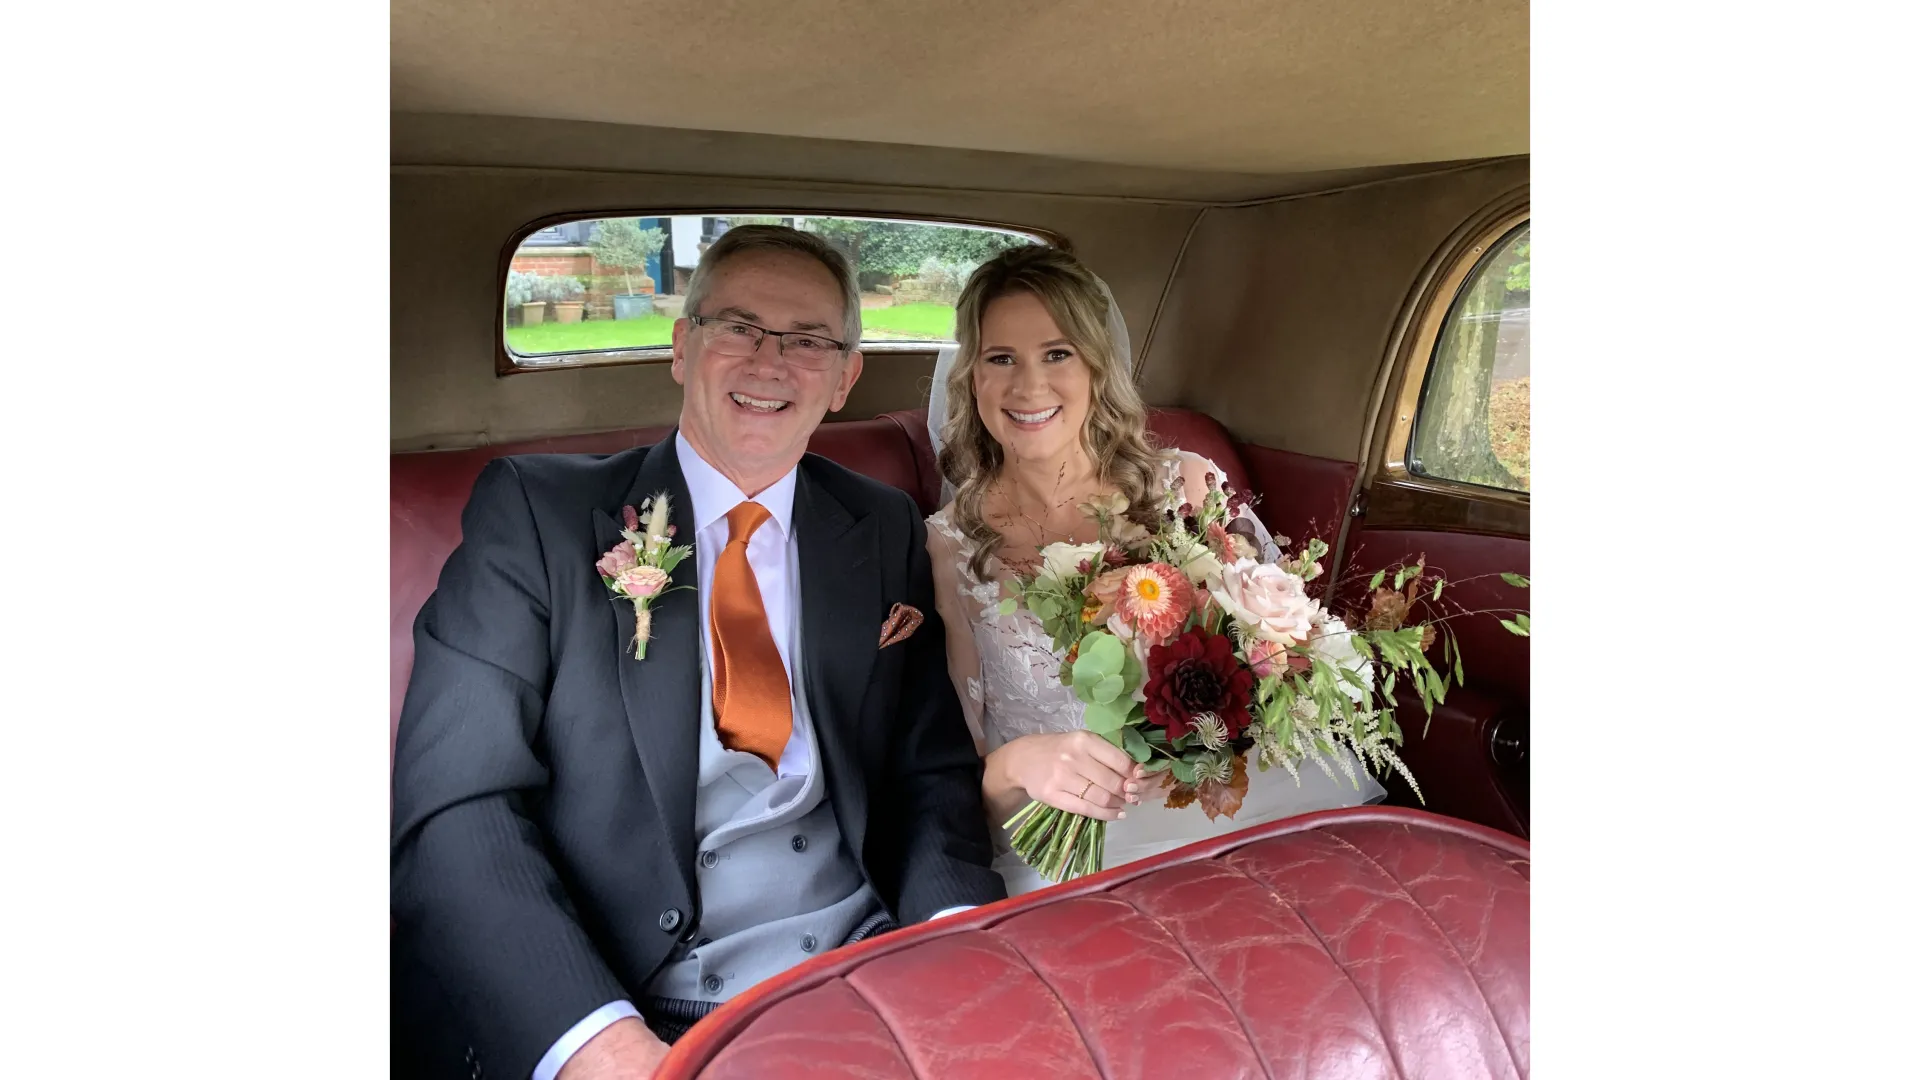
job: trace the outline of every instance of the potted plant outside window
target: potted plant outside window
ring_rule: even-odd
[[[536,296],[553,304],[556,323],[564,324],[580,322],[585,304],[583,299],[585,290],[578,280],[569,276],[548,276],[540,278],[536,289]]]
[[[619,320],[642,318],[652,313],[652,297],[656,284],[645,272],[647,260],[663,250],[666,234],[658,228],[641,228],[640,219],[621,218],[602,220],[589,246],[598,265],[619,273],[627,290],[613,296],[614,319]]]
[[[535,275],[510,270],[506,288],[506,306],[509,316],[518,315],[521,327],[539,325],[544,321],[545,299],[536,299],[536,290],[540,279]]]

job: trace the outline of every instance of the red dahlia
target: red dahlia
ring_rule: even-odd
[[[1230,738],[1238,738],[1247,724],[1254,677],[1234,655],[1230,639],[1225,635],[1210,634],[1197,628],[1149,651],[1145,709],[1148,721],[1166,729],[1170,737],[1177,739],[1189,733],[1194,718],[1203,712],[1216,714],[1228,728]]]

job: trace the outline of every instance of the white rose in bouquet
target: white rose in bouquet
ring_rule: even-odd
[[[1373,685],[1371,666],[1352,645],[1352,635],[1342,620],[1335,617],[1327,617],[1323,624],[1317,626],[1307,644],[1309,655],[1330,665],[1355,672],[1369,690]],[[1357,704],[1365,704],[1367,693],[1341,680],[1338,685],[1340,690]]]
[[[1090,564],[1101,556],[1105,550],[1105,545],[1098,542],[1083,544],[1072,544],[1064,542],[1057,542],[1047,546],[1041,552],[1044,573],[1063,581],[1070,577],[1085,573],[1081,563]]]

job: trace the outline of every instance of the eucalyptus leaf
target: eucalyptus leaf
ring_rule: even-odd
[[[1530,588],[1530,582],[1528,578],[1520,575],[1508,572],[1502,572],[1500,575],[1503,581],[1510,585],[1520,588]]]
[[[1173,767],[1176,759],[1163,757],[1148,762],[1145,767],[1145,771],[1151,774],[1167,771]]]
[[[1084,711],[1084,723],[1087,730],[1104,735],[1120,731],[1124,724],[1129,710],[1117,708],[1113,705],[1098,703],[1089,703]]]
[[[1095,685],[1091,692],[1094,701],[1101,704],[1109,704],[1121,695],[1124,690],[1124,681],[1117,675],[1108,675],[1101,678]]]
[[[1011,598],[1007,598],[1002,600],[998,606],[998,614],[1002,616],[1008,616],[1014,613],[1018,605],[1017,601]]]
[[[1102,631],[1095,631],[1086,635],[1081,642],[1081,649],[1076,666],[1095,665],[1091,667],[1082,667],[1086,671],[1097,670],[1103,674],[1116,674],[1123,668],[1126,649],[1114,635]]]
[[[1512,620],[1501,619],[1500,624],[1512,633],[1518,636],[1527,637],[1531,636],[1528,630]]]
[[[1152,756],[1152,750],[1146,739],[1135,726],[1122,727],[1123,748],[1136,763],[1148,762]]]
[[[1176,779],[1185,784],[1192,785],[1196,780],[1196,773],[1193,763],[1183,758],[1181,759],[1170,759],[1170,766]]]

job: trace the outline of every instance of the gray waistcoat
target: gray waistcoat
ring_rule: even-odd
[[[758,757],[724,749],[713,730],[710,675],[703,671],[699,774],[695,808],[696,874],[700,912],[693,943],[678,946],[647,987],[649,996],[717,1003],[842,942],[882,906],[844,844],[826,788],[819,745],[803,695],[795,694],[794,724],[812,746],[811,762],[803,777],[777,777]]]

